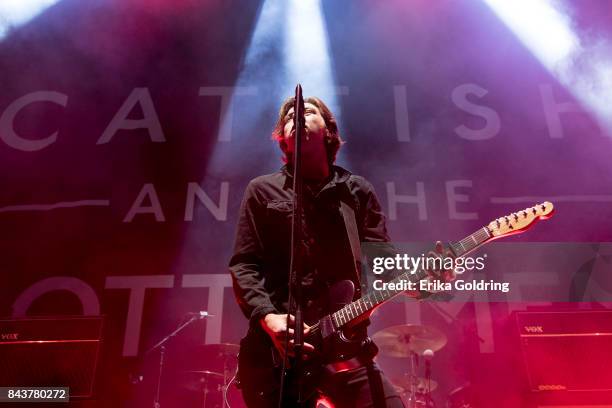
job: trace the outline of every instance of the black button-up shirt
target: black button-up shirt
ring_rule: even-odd
[[[292,176],[286,166],[278,172],[258,177],[250,181],[245,191],[239,214],[234,252],[229,264],[235,295],[244,314],[253,324],[269,313],[287,313],[291,241],[292,197]],[[354,175],[340,167],[334,166],[329,180],[322,187],[304,185],[304,216],[303,225],[306,253],[302,286],[307,301],[316,298],[330,285],[339,280],[350,279],[358,286],[354,259],[347,230],[340,209],[340,201],[344,201],[353,209],[359,235],[358,240],[362,242],[389,242],[384,215],[372,185],[362,177]]]

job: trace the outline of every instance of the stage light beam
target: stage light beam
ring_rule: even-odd
[[[331,109],[339,114],[339,107],[337,101],[337,91],[335,84],[328,42],[328,36],[322,12],[320,0],[289,0],[287,4],[287,10],[285,26],[285,48],[286,85],[288,89],[293,89],[297,83],[301,83],[306,95],[317,95],[327,102]]]
[[[553,68],[571,55],[579,44],[579,40],[571,29],[569,18],[553,7],[548,0],[515,0],[511,1],[503,0],[484,0],[515,34],[547,68]]]
[[[603,36],[593,40],[593,33],[583,33],[573,28],[578,26],[573,23],[570,15],[562,10],[560,1],[544,0],[483,0],[558,81],[573,94],[576,99],[597,119],[605,130],[612,133],[612,93],[608,91],[612,88],[612,43]]]
[[[0,3],[0,39],[4,38],[12,30],[26,23],[38,15],[47,8],[54,4],[59,0],[2,0]]]

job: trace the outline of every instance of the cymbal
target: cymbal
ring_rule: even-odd
[[[207,370],[193,370],[189,371],[185,371],[184,373],[188,375],[199,376],[203,378],[208,378],[208,377],[212,378],[223,379],[225,376],[221,373],[211,371]]]
[[[428,380],[423,377],[415,377],[414,380],[415,390],[419,393],[432,392],[436,389],[438,385],[436,381],[432,380]],[[393,378],[391,382],[397,392],[400,393],[409,392],[411,383],[410,377],[408,376]]]
[[[181,385],[185,388],[190,390],[199,392],[204,390],[204,388],[208,388],[209,390],[216,390],[224,383],[224,374],[207,370],[194,370],[192,371],[185,371],[181,373],[184,378]]]
[[[237,357],[239,350],[239,346],[235,344],[227,343],[220,343],[218,344],[205,344],[200,346],[203,353],[208,355],[220,357],[224,358],[231,357]]]
[[[429,349],[435,352],[443,348],[447,341],[446,335],[439,330],[431,326],[409,325],[397,325],[382,330],[373,335],[372,338],[379,348],[382,354],[391,357],[409,357],[412,351],[421,356],[424,351]]]

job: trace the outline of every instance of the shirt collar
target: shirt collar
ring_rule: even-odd
[[[334,186],[337,184],[345,183],[351,177],[351,172],[341,167],[336,165],[332,165],[331,171],[333,172],[332,178],[330,180],[323,188],[321,191]],[[281,169],[282,173],[286,175],[287,179],[286,183],[293,178],[292,169],[289,165],[285,164]]]

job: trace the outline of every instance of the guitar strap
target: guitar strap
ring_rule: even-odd
[[[344,200],[340,200],[340,211],[342,215],[349,240],[353,259],[355,282],[357,283],[356,292],[357,297],[361,298],[362,288],[364,280],[361,279],[362,263],[362,256],[358,230],[356,221],[355,212],[352,207],[347,204]]]

